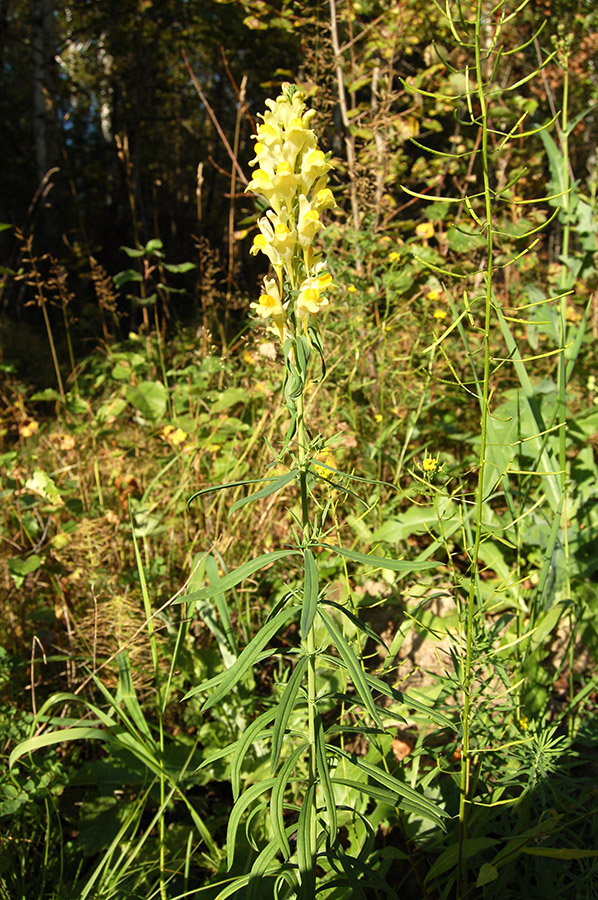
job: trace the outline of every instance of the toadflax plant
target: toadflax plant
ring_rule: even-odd
[[[231,630],[224,594],[261,569],[281,559],[299,563],[299,586],[291,590],[273,607],[257,634],[241,652],[227,653],[223,672],[193,688],[186,697],[206,692],[205,712],[217,706],[240,687],[252,668],[277,657],[287,680],[235,742],[216,755],[231,758],[231,781],[235,802],[227,827],[227,861],[230,877],[223,881],[218,900],[238,894],[252,898],[262,891],[265,880],[275,896],[312,899],[321,892],[334,898],[361,896],[368,885],[392,897],[397,895],[383,879],[392,858],[374,849],[378,805],[399,818],[407,814],[442,824],[445,810],[388,768],[387,755],[391,738],[387,726],[403,720],[397,709],[415,708],[427,719],[449,727],[450,721],[366,671],[359,648],[369,638],[379,641],[372,629],[359,621],[353,608],[332,600],[320,583],[318,561],[322,554],[335,554],[346,561],[386,568],[403,575],[435,567],[433,560],[408,561],[369,556],[328,542],[332,500],[323,505],[312,495],[316,482],[356,498],[346,483],[367,481],[354,475],[345,475],[317,458],[325,439],[309,434],[303,403],[314,348],[325,372],[325,356],[318,318],[328,304],[333,279],[315,242],[321,227],[320,213],[336,204],[327,183],[331,162],[319,148],[311,125],[315,112],[306,108],[304,96],[295,85],[285,84],[276,100],[269,100],[258,131],[253,163],[257,167],[247,189],[263,196],[271,208],[258,221],[259,230],[250,252],[266,254],[271,266],[258,301],[250,305],[281,340],[285,363],[283,394],[291,419],[277,462],[287,469],[283,474],[213,486],[195,494],[257,483],[262,487],[232,504],[230,512],[295,484],[300,498],[300,517],[293,514],[295,544],[257,557],[221,577],[204,565],[211,583],[195,590],[199,575],[182,601],[203,611],[212,599],[218,609],[226,634]],[[269,776],[241,788],[245,762],[253,747],[262,752],[269,745]],[[277,632],[298,620],[300,638],[292,649],[274,644]],[[372,751],[364,758],[351,751],[348,739],[357,735],[368,738]],[[242,821],[254,856],[248,859],[246,840],[239,846],[238,835]]]

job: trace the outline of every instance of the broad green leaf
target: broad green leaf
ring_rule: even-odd
[[[37,571],[43,564],[43,560],[38,554],[33,554],[23,560],[17,557],[8,560],[7,565],[9,573],[13,580],[17,588],[21,588],[27,575]]]
[[[450,846],[438,857],[429,870],[425,877],[425,881],[427,882],[455,868],[459,861],[459,853],[460,849],[458,841]],[[463,843],[462,854],[463,859],[469,859],[483,850],[496,845],[498,840],[490,838],[480,837],[465,839]]]
[[[143,281],[143,277],[138,271],[129,269],[120,272],[115,275],[113,279],[116,289],[119,290],[125,284],[133,282],[138,283]]]
[[[145,419],[151,422],[157,422],[162,418],[166,410],[167,404],[167,389],[161,382],[151,381],[144,381],[135,386],[131,385],[127,386],[126,391],[126,395],[129,402]]]
[[[294,707],[296,698],[303,676],[304,671],[309,660],[309,656],[304,656],[299,659],[290,677],[277,706],[272,738],[271,761],[271,771],[276,772],[284,739],[288,719]]]
[[[300,629],[302,640],[306,639],[312,627],[316,612],[317,607],[319,587],[317,562],[313,553],[308,547],[304,551],[304,563],[305,569],[304,580],[303,599],[300,625]]]
[[[196,264],[189,262],[185,262],[177,264],[162,263],[164,269],[169,272],[175,274],[185,273],[192,270],[196,268]]]
[[[372,555],[368,555],[345,548],[338,547],[324,543],[318,543],[318,545],[352,561],[405,574],[413,572],[427,570],[436,567],[441,564],[433,560],[420,561],[398,560],[385,558]]]
[[[279,476],[273,478],[271,482],[256,492],[238,500],[232,506],[229,511],[229,517],[233,512],[247,504],[267,497],[276,492],[280,491],[296,477],[296,472],[292,469],[291,471]]]
[[[198,600],[210,599],[231,589],[253,574],[276,560],[301,553],[301,550],[281,550],[262,555],[239,567],[205,588],[177,598],[174,602],[180,603]]]
[[[64,505],[64,501],[53,479],[44,471],[38,468],[34,470],[33,476],[26,480],[25,485],[27,490],[37,494],[55,506],[60,506]]]

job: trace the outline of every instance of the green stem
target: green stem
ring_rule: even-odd
[[[309,857],[311,861],[311,871],[308,877],[313,885],[315,879],[316,857],[316,821],[317,801],[315,788],[317,783],[316,754],[316,650],[313,624],[307,635],[302,635],[309,659],[307,669],[308,733],[309,750],[308,769],[309,785],[314,785],[312,807],[309,813]],[[306,472],[304,466],[307,455],[307,435],[304,416],[304,398],[302,392],[296,401],[297,413],[298,458],[301,473],[300,477],[301,513],[304,545],[309,539],[310,534],[309,521],[309,502]]]
[[[476,93],[480,108],[478,120],[481,128],[481,154],[486,225],[486,283],[483,334],[483,378],[482,383],[479,462],[475,504],[476,514],[474,539],[470,567],[470,583],[466,608],[465,641],[465,655],[462,680],[463,703],[462,722],[462,742],[459,822],[458,897],[464,897],[467,892],[467,865],[464,853],[467,836],[468,801],[470,786],[471,764],[471,734],[472,694],[471,690],[472,674],[473,635],[478,577],[478,560],[482,539],[482,529],[490,389],[490,332],[493,296],[492,289],[494,251],[490,179],[489,173],[488,122],[487,100],[482,67],[482,34],[483,2],[478,0],[475,25],[475,65],[477,86]]]

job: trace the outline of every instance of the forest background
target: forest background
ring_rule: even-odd
[[[326,211],[320,239],[336,284],[323,325],[329,372],[306,393],[312,428],[325,436],[317,448],[323,520],[349,553],[318,562],[332,603],[350,609],[331,653],[345,668],[329,678],[321,715],[341,722],[340,754],[350,754],[352,819],[342,826],[338,860],[319,850],[323,896],[595,897],[596,893],[596,535],[598,168],[598,15],[591,0],[529,0],[497,26],[503,4],[370,0],[222,0],[0,1],[0,159],[1,516],[0,577],[4,598],[0,629],[1,722],[0,888],[7,898],[227,896],[252,890],[248,871],[277,832],[257,794],[242,837],[230,832],[235,777],[250,790],[267,776],[260,733],[246,746],[236,776],[226,753],[289,685],[299,638],[294,622],[276,636],[276,658],[259,658],[218,709],[202,710],[195,687],[212,684],[259,632],[262,621],[299,583],[289,566],[232,583],[231,609],[201,586],[292,539],[293,489],[267,493],[245,505],[242,485],[275,463],[285,430],[278,342],[250,314],[266,270],[265,257],[250,253],[261,202],[246,192],[259,113],[286,81],[305,90],[322,150],[330,152],[336,209]],[[352,702],[360,695],[354,657],[394,723],[379,741]],[[278,835],[279,875],[266,889],[293,895],[293,845]],[[433,556],[439,566],[424,577],[379,566],[381,558],[421,562]],[[477,45],[490,58],[481,95],[468,55]],[[301,805],[301,783],[288,781],[286,822]],[[483,319],[475,294],[488,285],[496,292]],[[189,496],[226,480],[235,492],[204,493],[188,506]],[[172,606],[182,588],[201,599]],[[383,785],[367,767],[381,764],[388,775]],[[333,481],[340,469],[366,481]],[[499,29],[502,54],[491,55]]]

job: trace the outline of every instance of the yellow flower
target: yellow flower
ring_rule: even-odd
[[[441,291],[437,289],[432,289],[426,294],[426,298],[431,301],[435,301],[439,299],[441,295]]]
[[[431,222],[425,222],[417,225],[415,231],[416,231],[416,235],[426,241],[430,239],[434,236],[434,228]]]
[[[523,715],[519,717],[519,725],[521,730],[524,731],[528,730],[529,726],[529,720],[527,716]]]
[[[431,475],[435,473],[438,467],[438,460],[437,458],[425,456],[422,463],[422,468],[425,473]]]
[[[267,318],[272,317],[282,344],[284,338],[286,319],[286,313],[282,304],[279,285],[276,279],[272,278],[265,278],[263,282],[264,290],[257,303],[253,302],[249,306],[254,309],[261,318]]]
[[[34,435],[38,431],[40,423],[34,419],[19,426],[19,433],[21,437],[26,439]]]
[[[381,423],[383,420],[383,415],[379,413],[374,415],[374,419],[377,423]]]
[[[325,264],[314,250],[313,243],[322,226],[319,213],[336,205],[332,192],[327,185],[327,174],[332,167],[325,154],[318,148],[316,136],[310,126],[315,112],[306,108],[303,92],[286,82],[276,100],[269,99],[255,138],[255,157],[250,163],[258,167],[246,189],[262,195],[272,208],[258,220],[259,233],[255,237],[250,251],[253,255],[262,252],[267,256],[276,273],[276,279],[265,279],[264,290],[257,303],[250,304],[261,318],[271,318],[281,341],[295,337],[294,329],[299,326],[307,333],[310,317],[315,315],[330,302],[324,292],[332,283],[332,278],[325,270]],[[286,298],[282,295],[285,276],[293,294]],[[287,311],[292,297],[294,309]]]
[[[349,284],[347,287],[347,292],[352,293],[356,292],[357,288],[353,284]]]
[[[399,253],[395,251],[392,251],[388,256],[388,261],[392,263],[392,262],[399,261],[401,257]]]
[[[447,317],[447,313],[445,310],[439,309],[435,309],[433,316],[435,319],[442,320]]]
[[[182,428],[178,427],[175,428],[173,425],[169,424],[162,429],[162,437],[174,446],[178,446],[186,441],[188,435]]]

